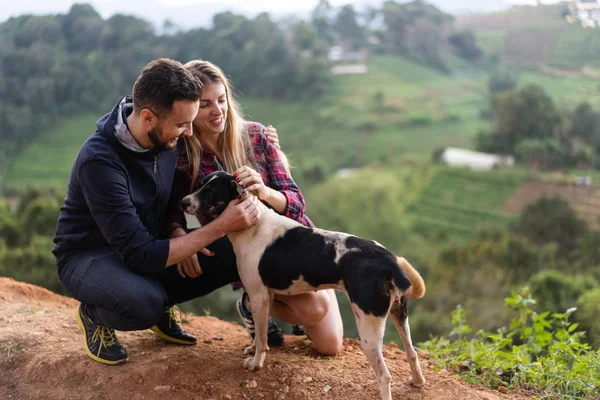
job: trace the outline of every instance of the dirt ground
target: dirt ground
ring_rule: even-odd
[[[157,339],[150,331],[118,332],[118,337],[129,353],[129,362],[119,366],[106,366],[89,359],[83,352],[83,336],[75,320],[75,301],[38,287],[0,277],[0,400],[13,399],[112,399],[170,399],[174,400],[227,399],[281,399],[296,400],[319,399],[379,399],[379,393],[374,374],[356,340],[346,338],[343,351],[337,357],[321,357],[312,349],[309,341],[303,337],[288,336],[283,347],[269,351],[263,370],[251,373],[242,368],[243,350],[249,343],[249,337],[241,326],[211,317],[185,316],[185,327],[199,338],[197,346],[187,347],[168,344]],[[503,393],[468,385],[446,371],[435,372],[431,363],[422,356],[420,360],[427,383],[421,390],[409,385],[409,366],[402,351],[392,345],[384,347],[384,356],[392,376],[393,399],[422,400],[459,399],[464,400],[529,399],[524,393]]]
[[[525,182],[519,186],[513,195],[506,199],[504,203],[501,207],[502,211],[515,214],[519,214],[524,210],[526,206],[534,202],[544,196],[550,197],[559,196],[567,200],[579,218],[585,220],[592,228],[596,229],[600,228],[600,187],[596,186],[580,186],[568,183],[545,182],[533,180]]]

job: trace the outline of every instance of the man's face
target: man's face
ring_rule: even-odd
[[[183,135],[188,136],[192,136],[192,122],[198,113],[199,105],[198,101],[179,100],[174,102],[171,111],[165,115],[160,119],[155,117],[156,123],[148,130],[148,137],[154,146],[154,149],[160,151],[168,151],[172,150],[176,147],[178,139]]]

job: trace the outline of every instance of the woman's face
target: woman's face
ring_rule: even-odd
[[[203,94],[200,100],[199,110],[197,115],[194,120],[194,124],[199,130],[202,135],[208,134],[217,135],[224,131],[227,117],[228,105],[225,87],[222,83],[210,83],[204,87]]]

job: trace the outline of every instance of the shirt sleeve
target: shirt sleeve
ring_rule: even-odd
[[[120,255],[129,269],[138,272],[158,274],[163,272],[167,262],[169,251],[169,240],[156,240],[142,223],[132,202],[125,174],[119,167],[109,161],[99,161],[91,160],[82,164],[78,171],[79,181],[82,193],[94,219],[108,244]]]
[[[273,144],[268,141],[264,135],[260,135],[261,147],[264,151],[266,164],[264,167],[269,177],[270,182],[268,186],[282,193],[287,198],[287,203],[284,215],[289,218],[299,221],[304,217],[306,207],[304,198],[298,186],[289,174],[288,174],[277,149]]]

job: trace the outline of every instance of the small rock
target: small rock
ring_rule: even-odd
[[[247,383],[247,387],[252,388],[256,388],[258,385],[256,381],[255,380],[251,380]]]
[[[223,336],[219,335],[214,335],[213,334],[212,339],[218,341],[222,341],[224,340]]]
[[[289,386],[286,385],[283,390],[284,393],[289,393],[290,389]]]
[[[171,390],[171,386],[166,385],[164,386],[155,386],[154,389],[155,391],[160,392],[166,392]]]
[[[143,381],[141,377],[138,381],[139,384],[142,384]]]
[[[499,386],[497,390],[499,392],[503,394],[504,394],[508,393],[508,389],[507,388],[503,386]]]
[[[331,386],[327,385],[323,388],[323,392],[326,393],[327,393],[331,390]]]
[[[229,395],[225,395],[225,397],[229,400],[231,400],[233,398]]]
[[[347,346],[346,349],[346,351],[350,352],[354,351],[354,348],[351,346]]]
[[[302,382],[306,384],[307,383],[309,383],[313,381],[313,378],[311,377],[305,377]]]

